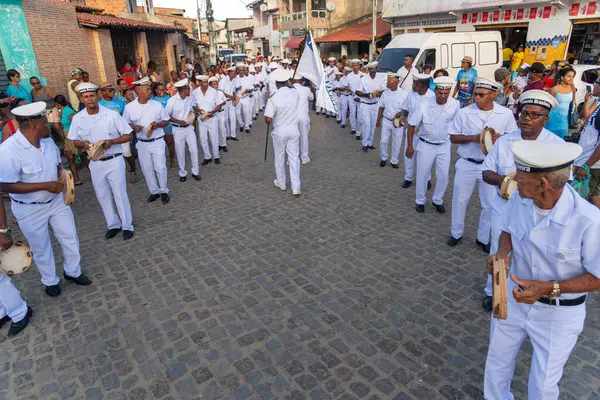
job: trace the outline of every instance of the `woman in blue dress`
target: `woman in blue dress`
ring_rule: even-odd
[[[170,96],[166,92],[166,87],[162,82],[158,82],[153,85],[153,95],[152,99],[160,103],[165,109]],[[172,132],[172,125],[170,124],[164,128],[165,135],[164,139],[169,151],[170,161],[170,168],[173,168],[175,165],[175,153],[174,138]]]
[[[546,123],[545,128],[562,138],[568,136],[569,124],[569,110],[571,102],[574,100],[575,94],[574,80],[575,74],[575,70],[569,66],[565,66],[558,71],[557,78],[558,84],[550,89],[550,93],[555,97],[559,104],[558,106],[553,108],[549,115],[549,121]]]

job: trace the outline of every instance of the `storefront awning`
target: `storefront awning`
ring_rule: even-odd
[[[304,37],[294,37],[287,41],[286,45],[284,46],[287,48],[299,48],[301,43],[304,41]]]
[[[152,31],[175,32],[184,32],[186,31],[185,27],[180,26],[157,24],[148,22],[117,17],[110,15],[81,13],[77,12],[77,18],[79,23],[87,27],[98,28],[118,28],[139,31]]]
[[[335,43],[361,41],[372,41],[373,25],[373,20],[372,19],[356,25],[349,26],[335,32],[329,33],[321,37],[315,39],[315,42],[320,43]],[[390,34],[392,25],[385,21],[381,18],[377,18],[376,23],[376,32],[375,39],[377,40],[386,35]]]

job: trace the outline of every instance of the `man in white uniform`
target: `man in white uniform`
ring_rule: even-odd
[[[218,125],[216,114],[220,109],[221,105],[217,103],[218,99],[218,92],[208,85],[208,75],[196,76],[201,85],[192,92],[192,107],[200,119],[205,115],[208,116],[203,122],[201,119],[198,123],[200,140],[204,155],[204,160],[201,165],[206,165],[214,159],[215,164],[220,164]],[[208,140],[210,136],[211,145],[209,148]]]
[[[510,268],[510,276],[507,281],[508,293],[508,311],[506,320],[492,318],[489,343],[484,376],[484,398],[491,400],[513,399],[510,389],[517,357],[523,341],[528,337],[533,348],[528,385],[528,399],[556,400],[560,397],[558,385],[563,373],[563,368],[584,326],[587,293],[600,290],[600,210],[586,201],[568,183],[572,162],[583,151],[578,144],[522,140],[512,143],[511,147],[517,172],[518,189],[508,202],[502,215],[502,229],[497,253],[488,257],[488,272],[494,259],[503,259]],[[546,114],[530,108],[528,118],[533,117],[532,112]]]
[[[228,152],[226,141],[226,134],[225,117],[224,108],[227,102],[227,99],[224,93],[218,89],[219,79],[216,77],[210,77],[208,82],[210,87],[216,90],[217,94],[217,103],[221,106],[216,116],[217,120],[218,130],[219,135],[218,137],[219,147],[219,151]]]
[[[415,129],[419,127],[419,144],[417,148],[418,156],[416,162],[416,210],[421,213],[425,211],[426,193],[432,166],[436,164],[436,184],[432,199],[433,205],[439,213],[445,213],[445,208],[443,204],[443,197],[447,188],[450,162],[450,150],[451,146],[449,138],[448,127],[460,108],[460,102],[450,97],[450,91],[455,81],[448,77],[442,76],[435,79],[435,97],[430,97],[423,100],[415,110],[408,117],[408,146],[407,153],[412,156],[415,152],[413,142]]]
[[[399,155],[402,142],[403,130],[402,126],[396,128],[393,123],[394,118],[400,118],[406,106],[405,104],[408,93],[398,86],[399,83],[398,74],[390,72],[388,73],[387,88],[383,93],[379,101],[379,108],[376,127],[381,127],[380,154],[380,167],[384,167],[388,159],[388,145],[390,134],[392,138],[391,165],[394,169],[398,169]]]
[[[64,262],[64,278],[83,286],[91,284],[91,280],[81,273],[79,245],[72,209],[65,204],[62,192],[64,183],[61,179],[62,163],[59,150],[50,136],[50,131],[46,115],[46,103],[37,102],[14,108],[12,112],[19,124],[18,131],[0,146],[0,191],[10,194],[13,213],[19,223],[19,227],[27,240],[36,265],[42,277],[41,281],[46,286],[45,293],[53,298],[61,295],[60,280],[56,273],[55,261],[48,226],[50,225],[62,249]]]
[[[257,102],[258,111],[261,112],[264,110],[266,98],[265,100],[265,87],[264,80],[267,74],[263,70],[262,64],[256,64],[256,79],[258,83],[258,87],[255,93],[256,102]]]
[[[198,146],[194,129],[194,125],[187,122],[189,117],[192,112],[192,101],[190,95],[189,80],[186,78],[175,83],[178,93],[169,98],[165,109],[173,128],[173,132],[175,143],[175,147],[179,169],[180,182],[184,182],[187,180],[186,157],[185,152],[186,142],[188,146],[192,167],[192,177],[197,181],[201,180],[199,164]]]
[[[252,91],[253,95],[251,102],[251,115],[253,120],[257,120],[258,107],[256,101],[258,100],[257,91],[259,87],[257,80],[256,71],[254,65],[250,65],[248,69],[248,76],[252,79],[253,83],[253,87]]]
[[[332,91],[335,96],[335,101],[337,110],[336,117],[336,121],[339,125],[341,122],[341,95],[340,91],[341,87],[340,82],[343,75],[343,72],[339,71],[335,71],[335,80],[331,85]]]
[[[519,121],[520,128],[515,131],[506,134],[498,138],[492,149],[487,155],[484,162],[482,177],[485,182],[495,187],[496,194],[492,196],[491,241],[490,253],[495,254],[498,250],[498,242],[502,229],[502,215],[508,201],[502,198],[500,187],[505,177],[509,174],[516,171],[511,146],[514,142],[522,140],[552,141],[563,143],[565,141],[543,127],[548,120],[548,114],[552,108],[558,105],[557,100],[547,92],[539,90],[531,90],[522,94],[519,99],[523,107]],[[483,308],[492,312],[492,280],[489,274],[485,291],[486,296],[483,301]]]
[[[279,69],[277,63],[272,62],[269,66],[269,74],[265,80],[265,82],[267,93],[266,95],[267,99],[271,97],[276,93],[277,89],[276,83],[275,82],[271,74],[276,70]]]
[[[338,69],[336,65],[336,58],[334,57],[329,57],[328,60],[328,64],[324,69],[325,78],[329,80],[329,81],[332,85],[335,80],[335,72],[339,70]],[[321,108],[320,112],[323,113],[328,119],[330,116],[330,112],[325,109],[326,108]]]
[[[250,129],[252,125],[252,116],[253,98],[252,93],[254,89],[254,77],[252,77],[247,75],[248,68],[245,65],[240,68],[236,83],[236,96],[241,98],[238,104],[238,109],[237,113],[238,117],[238,122],[240,126],[240,133],[244,130],[248,133],[250,133]]]
[[[369,149],[375,149],[372,143],[373,141],[375,129],[377,121],[379,98],[385,88],[386,84],[377,74],[377,62],[372,62],[367,65],[370,74],[363,77],[361,87],[355,94],[361,98],[360,114],[362,135],[362,146],[365,153]]]
[[[397,71],[399,75],[400,87],[405,90],[409,92],[413,89],[413,81],[416,77],[419,72],[413,65],[414,60],[414,56],[408,55],[404,57],[404,65]]]
[[[454,181],[452,209],[452,226],[451,235],[446,244],[456,246],[461,239],[464,231],[464,221],[468,204],[476,184],[478,184],[481,209],[476,244],[482,247],[484,251],[489,253],[492,211],[492,197],[496,196],[494,187],[484,182],[482,178],[483,163],[485,158],[480,145],[480,135],[485,127],[493,128],[498,136],[518,129],[513,116],[510,110],[495,103],[494,99],[500,89],[495,81],[481,77],[475,80],[474,103],[460,110],[450,125],[451,142],[458,145],[458,153],[461,158],[456,163],[455,168],[456,172]]]
[[[297,89],[288,87],[288,83],[292,76],[291,71],[281,70],[279,69],[271,73],[272,78],[276,83],[278,90],[267,102],[265,113],[265,122],[269,124],[273,123],[272,138],[273,138],[274,158],[276,177],[274,181],[274,185],[282,190],[286,190],[285,156],[287,152],[289,166],[290,178],[294,197],[301,195],[299,148],[298,112],[299,96]]]
[[[126,105],[123,117],[131,126],[136,133],[138,140],[137,148],[141,167],[149,190],[151,194],[147,201],[152,203],[160,197],[163,204],[167,204],[170,200],[167,184],[167,175],[165,145],[163,128],[167,126],[169,118],[161,104],[151,99],[152,93],[150,79],[146,77],[133,83],[137,88],[138,98]]]
[[[89,168],[95,193],[104,214],[108,229],[105,235],[106,240],[112,238],[123,229],[123,239],[127,240],[134,236],[134,230],[130,203],[128,198],[126,178],[122,144],[129,143],[132,138],[132,129],[118,113],[98,104],[98,87],[91,83],[84,82],[75,87],[85,107],[82,111],[74,115],[68,137],[76,147],[87,150],[90,146],[101,140],[105,140],[105,152],[102,158],[97,161],[90,160]],[[117,212],[115,212],[115,203],[117,207]]]
[[[345,128],[346,126],[350,104],[352,101],[352,91],[350,87],[348,75],[352,72],[352,68],[348,67],[344,67],[343,75],[340,79],[338,86],[338,90],[340,94],[340,118],[341,128]]]
[[[222,79],[219,83],[219,88],[227,98],[226,104],[224,107],[226,133],[226,140],[232,140],[237,141],[236,122],[236,108],[233,104],[233,100],[235,100],[235,89],[236,71],[236,67],[231,67],[227,69],[227,76]]]
[[[286,58],[282,60],[281,61],[281,69],[288,70],[289,70],[289,68],[290,60]]]
[[[294,76],[294,88],[298,91],[299,99],[297,112],[298,122],[298,127],[300,134],[300,155],[302,164],[306,164],[310,162],[309,153],[309,139],[308,137],[311,123],[309,115],[309,104],[314,98],[311,89],[303,84],[304,79],[300,72],[296,72]]]

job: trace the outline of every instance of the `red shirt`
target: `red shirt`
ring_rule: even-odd
[[[528,85],[524,88],[523,92],[525,92],[531,90],[543,90],[544,88],[544,81],[540,79],[536,81],[528,83]]]

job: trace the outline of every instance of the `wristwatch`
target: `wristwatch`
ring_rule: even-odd
[[[560,297],[561,293],[559,282],[555,280],[551,281],[551,282],[553,285],[553,289],[551,293],[547,296],[551,299],[556,299]]]
[[[10,236],[12,231],[10,228],[6,228],[8,229],[0,229],[0,234],[3,234],[7,236]]]

